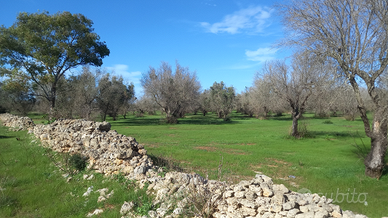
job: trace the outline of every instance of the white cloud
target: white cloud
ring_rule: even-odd
[[[137,71],[129,72],[129,68],[128,65],[121,64],[117,64],[112,67],[107,67],[107,69],[114,72],[114,74],[118,76],[121,75],[124,79],[125,80],[130,83],[131,81],[135,86],[135,92],[136,96],[142,95],[143,93],[143,89],[140,82],[141,77],[142,73],[139,71]]]
[[[264,48],[260,48],[254,51],[248,50],[245,51],[245,55],[246,55],[248,60],[255,61],[264,62],[275,58],[275,55],[278,50],[279,49],[268,48],[270,47],[266,47]]]
[[[129,72],[128,69],[129,69],[128,65],[121,64],[117,64],[112,67],[107,67],[107,69],[113,71],[115,75],[120,75],[129,82],[131,82],[135,84],[140,84],[140,82],[141,72],[139,71]]]
[[[236,34],[243,30],[250,32],[262,32],[265,27],[269,26],[269,22],[267,21],[271,16],[272,10],[258,6],[254,7],[251,7],[237,11],[232,14],[225,16],[222,21],[217,23],[211,24],[207,22],[202,22],[199,24],[208,31],[212,33],[220,33],[224,32],[232,34]]]

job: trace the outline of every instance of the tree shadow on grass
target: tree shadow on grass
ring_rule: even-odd
[[[0,135],[0,139],[14,138],[17,138],[14,136],[8,136]]]
[[[385,166],[382,174],[381,177],[388,177],[388,162]]]
[[[178,125],[182,124],[199,125],[219,125],[236,124],[240,122],[232,120],[230,121],[225,121],[222,119],[200,119],[182,118],[178,119],[178,123],[176,124],[167,124],[164,118],[157,118],[139,119],[134,118],[136,119],[129,118],[131,119],[124,119],[113,122],[112,124],[116,126],[141,126],[162,125]]]
[[[286,116],[282,115],[283,116],[271,116],[267,118],[270,120],[285,121],[292,121],[292,117],[290,115]]]
[[[314,137],[325,137],[329,139],[331,137],[335,138],[344,137],[359,137],[361,136],[357,133],[351,132],[345,132],[327,131],[312,131],[310,130],[308,131],[309,135],[310,135]]]
[[[240,123],[240,121],[245,120],[256,119],[253,117],[245,116],[232,114],[226,121],[211,114],[204,116],[198,114],[196,115],[190,114],[183,118],[179,118],[177,124],[170,124],[166,123],[165,117],[161,116],[160,117],[156,116],[148,117],[130,117],[126,119],[122,118],[116,121],[112,121],[108,120],[110,122],[115,126],[140,126],[163,125],[178,125],[182,124],[199,125],[227,125]]]
[[[159,125],[163,125],[163,124],[160,118],[129,118],[125,119],[121,119],[116,121],[108,121],[111,122],[113,125],[118,126],[142,126]]]

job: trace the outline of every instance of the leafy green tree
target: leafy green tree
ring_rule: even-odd
[[[23,72],[14,69],[11,75],[8,77],[0,84],[1,94],[1,99],[0,103],[2,106],[3,110],[10,111],[14,111],[20,114],[25,116],[29,112],[31,111],[36,101],[32,88],[31,84],[25,76]]]
[[[123,104],[119,110],[120,110],[122,115],[123,115],[124,119],[126,119],[126,116],[129,111],[134,108],[134,102],[136,99],[135,95],[134,84],[132,83],[128,84],[130,85],[126,85],[126,89],[124,91],[124,100]]]
[[[44,96],[50,103],[51,112],[55,107],[58,81],[63,77],[68,70],[82,65],[89,64],[95,66],[102,66],[102,58],[109,55],[110,52],[105,43],[100,41],[100,37],[95,33],[92,27],[93,22],[81,14],[72,14],[69,12],[58,13],[51,15],[47,12],[39,13],[29,13],[23,12],[18,15],[16,22],[11,27],[7,28],[3,26],[0,27],[0,68],[15,69],[22,69],[33,82],[42,89]]]
[[[98,84],[98,89],[97,100],[98,106],[101,112],[102,117],[105,122],[107,114],[113,117],[114,120],[116,120],[120,109],[130,100],[134,97],[134,88],[133,84],[126,86],[122,77],[111,76],[108,74],[102,77]]]
[[[221,80],[221,83],[214,82],[213,86],[210,87],[210,96],[212,108],[216,111],[219,118],[224,118],[222,119],[227,120],[229,115],[232,111],[234,105],[235,97],[236,97],[234,87],[227,87]]]

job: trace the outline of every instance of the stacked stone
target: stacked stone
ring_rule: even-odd
[[[147,177],[139,181],[138,182],[141,189],[148,183],[147,194],[155,195],[154,205],[161,205],[158,209],[148,212],[148,217],[154,218],[161,217],[192,217],[196,215],[201,215],[196,213],[195,208],[193,212],[192,205],[199,202],[204,203],[210,199],[211,204],[208,205],[212,207],[222,195],[223,190],[227,187],[227,183],[214,180],[207,180],[195,173],[190,174],[179,172],[167,172],[164,177],[160,167],[159,170],[159,175],[155,175],[154,169],[148,170]],[[127,210],[121,214],[125,217],[136,217],[136,215]],[[190,207],[191,212],[186,211]],[[196,208],[201,210],[204,208]],[[123,207],[129,203],[127,202]]]
[[[350,211],[342,211],[338,205],[331,204],[333,200],[317,194],[302,194],[290,191],[283,185],[273,184],[272,179],[264,175],[258,175],[250,181],[243,181],[234,185],[228,185],[222,182],[213,180],[207,180],[197,174],[190,174],[178,172],[169,172],[164,175],[162,168],[153,165],[143,146],[136,142],[134,138],[124,136],[110,129],[111,125],[107,122],[95,122],[83,120],[58,120],[48,125],[35,125],[29,117],[19,117],[8,114],[0,114],[0,118],[5,126],[22,130],[27,129],[41,140],[42,144],[58,152],[79,153],[89,158],[89,167],[99,172],[108,175],[120,173],[126,174],[128,179],[136,179],[141,189],[148,183],[148,193],[155,195],[155,203],[161,206],[155,211],[149,211],[148,217],[178,217],[185,216],[185,210],[197,200],[205,200],[205,209],[213,212],[212,216],[217,218],[248,217],[261,217],[270,218],[293,217],[299,218],[322,217],[364,218],[364,215],[356,215]],[[122,209],[123,217],[135,217],[129,208],[131,204],[127,202],[123,206],[129,210]]]
[[[74,120],[67,119],[63,120],[58,120],[48,125],[36,125],[32,132],[36,137],[40,139],[43,145],[49,147],[55,151],[60,152],[79,153],[89,158],[89,167],[100,173],[108,175],[122,173],[126,175],[133,174],[145,174],[148,169],[153,167],[152,162],[145,152],[147,152],[141,144],[137,143],[134,138],[119,134],[114,130],[110,130],[111,125],[107,122],[97,122],[82,120]]]
[[[273,184],[272,179],[264,175],[258,175],[250,181],[242,181],[238,184],[229,186],[223,194],[223,199],[217,203],[217,212],[212,215],[217,218],[228,217],[245,217],[278,218],[286,217],[307,218],[315,217],[319,218],[332,217],[341,217],[364,218],[364,215],[356,215],[349,211],[342,211],[338,205],[331,204],[333,200],[332,199],[328,199],[324,196],[321,197],[317,194],[302,194],[288,190],[283,184]]]
[[[304,194],[290,191],[282,184],[274,184],[271,178],[264,175],[258,174],[251,181],[242,181],[238,184],[228,185],[225,183],[213,180],[207,180],[201,177],[197,174],[190,174],[175,172],[169,172],[163,177],[159,176],[151,177],[139,181],[141,189],[145,184],[149,184],[148,189],[148,194],[153,194],[156,196],[154,204],[162,205],[155,211],[149,211],[149,217],[180,217],[190,205],[200,198],[206,201],[209,211],[213,210],[212,216],[216,218],[239,218],[247,217],[270,218],[296,217],[297,218],[322,218],[331,217],[338,218],[342,217],[347,218],[365,218],[365,215],[356,215],[350,211],[342,211],[338,205],[332,204],[333,199],[328,199],[324,196],[321,197],[317,194],[312,194],[308,193]],[[126,217],[130,217],[135,214],[128,213]]]
[[[31,118],[27,117],[20,117],[7,113],[3,113],[5,114],[0,114],[0,118],[3,122],[3,125],[11,128],[15,131],[26,130],[30,128],[33,128],[35,125]]]

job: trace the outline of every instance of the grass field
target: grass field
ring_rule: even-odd
[[[50,218],[57,217],[86,217],[87,214],[98,208],[105,210],[99,217],[108,217],[115,218],[121,216],[119,212],[122,204],[126,201],[134,201],[136,206],[135,209],[139,214],[145,215],[151,206],[152,198],[146,195],[144,190],[135,190],[135,185],[120,175],[113,179],[104,178],[101,174],[94,174],[94,179],[90,180],[84,180],[82,176],[85,174],[91,175],[92,172],[84,171],[74,176],[69,182],[62,176],[65,172],[60,171],[53,163],[64,158],[58,154],[55,160],[48,158],[48,154],[56,154],[44,148],[32,143],[25,131],[15,132],[10,132],[4,127],[0,125],[0,217],[15,217],[19,218],[34,217]],[[99,194],[94,191],[103,188],[109,188],[109,192],[113,190],[114,195],[105,201],[97,203]],[[90,186],[94,187],[92,192],[88,198],[82,196]]]
[[[211,114],[204,117],[200,115],[189,115],[179,120],[179,125],[165,125],[160,115],[140,117],[128,116],[117,121],[107,120],[112,123],[112,128],[125,135],[135,137],[138,142],[144,144],[149,154],[173,159],[178,162],[188,171],[195,171],[208,178],[238,181],[252,178],[257,172],[261,172],[273,178],[276,183],[283,183],[292,190],[297,191],[307,189],[314,193],[319,193],[335,200],[342,208],[364,214],[370,217],[377,217],[388,216],[388,176],[386,171],[380,180],[372,179],[364,176],[364,163],[356,153],[366,154],[371,141],[365,135],[361,120],[348,121],[341,117],[334,117],[327,119],[314,118],[310,113],[300,122],[308,128],[307,136],[301,139],[295,139],[287,135],[292,122],[290,116],[272,117],[266,120],[245,117],[233,112],[230,122],[225,122]],[[356,149],[355,144],[365,149]],[[218,171],[221,162],[223,171]]]
[[[289,115],[261,120],[233,113],[229,122],[218,119],[212,114],[205,115],[189,115],[179,120],[179,124],[169,125],[164,123],[162,116],[158,115],[141,117],[129,116],[125,119],[121,118],[116,121],[108,120],[119,133],[134,137],[139,143],[144,144],[150,155],[171,159],[178,163],[189,172],[197,172],[206,177],[237,182],[239,180],[252,178],[257,172],[261,172],[273,178],[276,183],[282,183],[294,191],[310,191],[332,198],[345,210],[350,210],[372,217],[388,216],[388,175],[386,170],[380,180],[364,177],[364,164],[357,153],[366,154],[370,141],[366,138],[361,120],[348,121],[341,117],[334,117],[327,119],[319,119],[308,113],[301,122],[308,130],[306,137],[297,140],[287,135],[292,122]],[[24,133],[6,132],[2,126],[0,132],[1,157],[8,165],[0,162],[0,176],[2,183],[10,184],[3,195],[12,202],[16,202],[11,209],[0,205],[0,214],[11,214],[16,213],[18,217],[23,217],[24,212],[34,218],[38,214],[42,217],[50,217],[43,214],[55,214],[48,205],[58,205],[62,214],[79,214],[80,217],[96,207],[96,202],[84,209],[82,199],[63,204],[62,201],[72,199],[67,193],[82,194],[90,184],[84,181],[66,183],[60,174],[50,174],[54,169],[47,167],[34,172],[35,167],[30,166],[32,159],[27,154],[26,145],[15,145],[17,134]],[[30,191],[34,196],[28,197],[23,194],[5,194],[10,190],[30,190],[29,185],[43,183]],[[123,195],[118,195],[116,201],[121,203],[129,197],[128,191],[122,191]],[[46,122],[40,114],[31,114],[36,123]],[[115,217],[115,213],[108,208],[107,217]],[[355,144],[362,148],[364,143],[367,149],[356,149]],[[119,204],[113,204],[117,212]],[[40,214],[34,208],[42,208]],[[16,182],[6,182],[13,178]],[[101,187],[96,180],[95,186]],[[55,191],[43,191],[49,189],[55,189]],[[18,178],[24,174],[23,180]],[[8,185],[0,184],[3,188]],[[13,165],[20,167],[13,169]],[[120,183],[116,189],[120,190]],[[51,175],[48,179],[46,175]],[[41,179],[39,183],[36,179]]]

